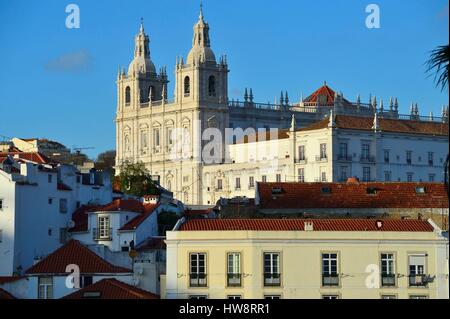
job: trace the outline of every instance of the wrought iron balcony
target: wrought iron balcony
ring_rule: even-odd
[[[228,273],[227,276],[227,286],[230,287],[240,287],[241,285],[241,281],[242,275],[240,274],[236,274]]]
[[[419,287],[423,287],[427,286],[428,282],[428,276],[424,274],[410,274],[409,277],[409,286]]]
[[[389,286],[387,287],[395,286],[396,284],[396,279],[395,274],[382,274],[381,277],[381,286]]]
[[[323,273],[322,276],[322,286],[339,286],[339,274],[337,273],[332,274],[328,273]]]
[[[203,273],[193,273],[195,274],[190,274],[190,287],[206,287],[207,285],[207,275]]]
[[[295,158],[295,163],[306,164],[307,162],[307,158],[305,157],[301,158]]]
[[[338,154],[338,161],[340,161],[351,162],[352,160],[352,156],[347,154]]]
[[[264,286],[280,286],[281,284],[281,274],[279,273],[265,273],[264,276]]]
[[[112,228],[102,229],[97,228],[93,228],[93,240],[96,241],[111,241],[113,240],[112,233],[113,233]]]
[[[375,163],[376,161],[375,157],[373,156],[365,155],[361,155],[360,158],[360,162],[363,163]]]

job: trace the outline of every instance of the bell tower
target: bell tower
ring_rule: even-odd
[[[192,47],[185,62],[183,58],[177,58],[176,69],[175,102],[183,104],[196,104],[199,106],[207,104],[210,105],[227,103],[228,97],[228,67],[226,57],[222,56],[217,63],[216,57],[210,45],[209,28],[208,23],[204,21],[203,11],[201,5],[198,21],[193,28],[193,34]]]
[[[155,101],[162,100],[163,94],[166,98],[167,92],[167,85],[168,81],[165,67],[161,68],[158,75],[154,64],[151,59],[149,45],[150,42],[149,37],[145,32],[142,20],[139,31],[135,38],[135,46],[133,59],[129,65],[127,73],[123,70],[119,70],[117,79],[118,99],[118,111],[137,110],[141,107],[148,106],[150,100]]]

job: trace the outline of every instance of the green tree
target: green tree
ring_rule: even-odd
[[[434,74],[434,80],[436,87],[440,87],[442,91],[448,86],[449,61],[449,56],[450,54],[449,49],[449,45],[442,45],[431,51],[430,59],[426,63],[428,68],[427,69],[427,73]]]
[[[147,195],[159,194],[156,184],[156,182],[152,180],[150,172],[146,169],[144,164],[141,162],[134,164],[130,163],[126,163],[121,166],[120,167],[119,181],[122,191],[127,194],[141,197]]]

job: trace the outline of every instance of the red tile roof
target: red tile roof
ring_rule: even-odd
[[[10,155],[13,157],[17,156],[18,158],[40,164],[48,164],[54,162],[46,156],[44,154],[36,152],[0,152],[0,157],[7,157],[5,156]]]
[[[6,300],[17,299],[14,296],[5,290],[0,288],[0,300]]]
[[[144,213],[145,211],[144,205],[140,201],[132,199],[117,199],[112,202],[108,204],[98,207],[94,208],[96,209],[90,211],[127,211],[140,213]]]
[[[72,219],[75,223],[75,227],[70,229],[70,232],[83,232],[88,230],[88,213],[91,212],[122,211],[127,211],[139,213],[139,215],[134,218],[124,225],[120,230],[133,230],[137,228],[144,220],[152,214],[159,205],[160,204],[144,204],[139,201],[135,200],[129,200],[117,199],[112,202],[108,204],[104,205],[90,206],[83,206],[76,210],[72,215]]]
[[[83,205],[75,211],[72,215],[72,219],[75,223],[75,227],[72,228],[68,231],[73,232],[83,232],[88,230],[88,216],[87,212],[93,211],[97,208],[102,207],[100,206],[96,206],[88,205],[90,206]]]
[[[113,265],[108,262],[97,255],[78,241],[72,240],[67,243],[27,270],[25,274],[67,274],[66,267],[71,264],[75,264],[79,266],[80,270],[80,273],[89,274],[131,273],[132,271],[129,269]]]
[[[440,183],[417,183],[395,182],[381,183],[383,182],[372,182],[368,183],[258,183],[257,188],[260,201],[259,206],[263,209],[277,209],[336,208],[449,208],[449,203],[444,184]],[[425,187],[425,194],[416,193],[416,187]],[[376,188],[376,194],[367,194],[367,188]],[[330,188],[331,193],[321,193],[324,187]],[[280,189],[280,193],[272,194],[273,189]]]
[[[12,282],[17,281],[26,277],[22,276],[0,276],[0,285]]]
[[[314,92],[309,96],[302,101],[305,102],[310,102],[317,103],[319,98],[319,96],[325,96],[326,98],[326,103],[322,102],[323,104],[328,105],[332,105],[334,104],[335,92],[330,87],[325,84],[322,86]],[[348,101],[344,99],[344,102],[349,103]]]
[[[130,285],[113,278],[101,280],[93,284],[79,290],[67,296],[63,297],[63,299],[87,299],[91,298],[104,299],[160,299],[159,296],[154,294]]]
[[[402,133],[420,134],[431,135],[448,136],[449,132],[448,124],[428,121],[404,120],[382,118],[378,118],[378,122],[381,132]],[[339,115],[335,115],[335,121],[336,127],[342,129],[373,131],[373,117]],[[297,131],[306,131],[327,128],[330,120],[327,118],[309,126],[297,129]]]
[[[121,228],[119,230],[125,231],[128,230],[134,230],[151,215],[153,214],[153,213],[160,204],[156,204],[143,204],[144,210],[145,211],[127,223]]]
[[[382,226],[379,230],[377,226],[377,221],[373,219],[194,219],[186,222],[180,228],[181,231],[304,231],[304,226],[305,222],[313,223],[313,227],[314,231],[385,231],[408,232],[431,232],[435,229],[428,221],[422,220],[414,220],[388,219],[382,220]]]

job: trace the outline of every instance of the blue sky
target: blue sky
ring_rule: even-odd
[[[232,0],[226,1],[204,0],[204,15],[210,26],[211,43],[216,55],[227,54],[230,69],[229,80],[229,98],[241,98],[245,87],[252,87],[257,102],[273,102],[282,90],[287,90],[292,101],[297,101],[302,93],[305,97],[326,81],[332,88],[343,92],[346,98],[353,100],[359,93],[365,103],[371,94],[388,101],[390,96],[398,96],[401,113],[407,113],[411,101],[417,102],[421,113],[439,115],[441,106],[448,103],[448,93],[435,88],[432,79],[426,77],[424,64],[430,50],[439,45],[448,44],[448,0],[388,0],[384,1],[336,0],[301,1],[297,0]],[[116,76],[118,65],[127,66],[133,55],[134,37],[138,30],[141,16],[151,40],[150,48],[153,61],[157,67],[166,65],[171,83],[168,92],[173,93],[173,74],[176,55],[186,56],[191,46],[193,24],[198,20],[199,0],[130,0],[126,1],[112,0],[48,0],[42,1],[0,0],[0,56],[2,75],[0,79],[0,137],[45,137],[57,140],[71,147],[96,147],[86,153],[91,156],[115,147]],[[381,12],[381,29],[366,29],[366,6],[371,3],[379,4]],[[80,29],[67,29],[65,7],[74,2],[80,7]]]

